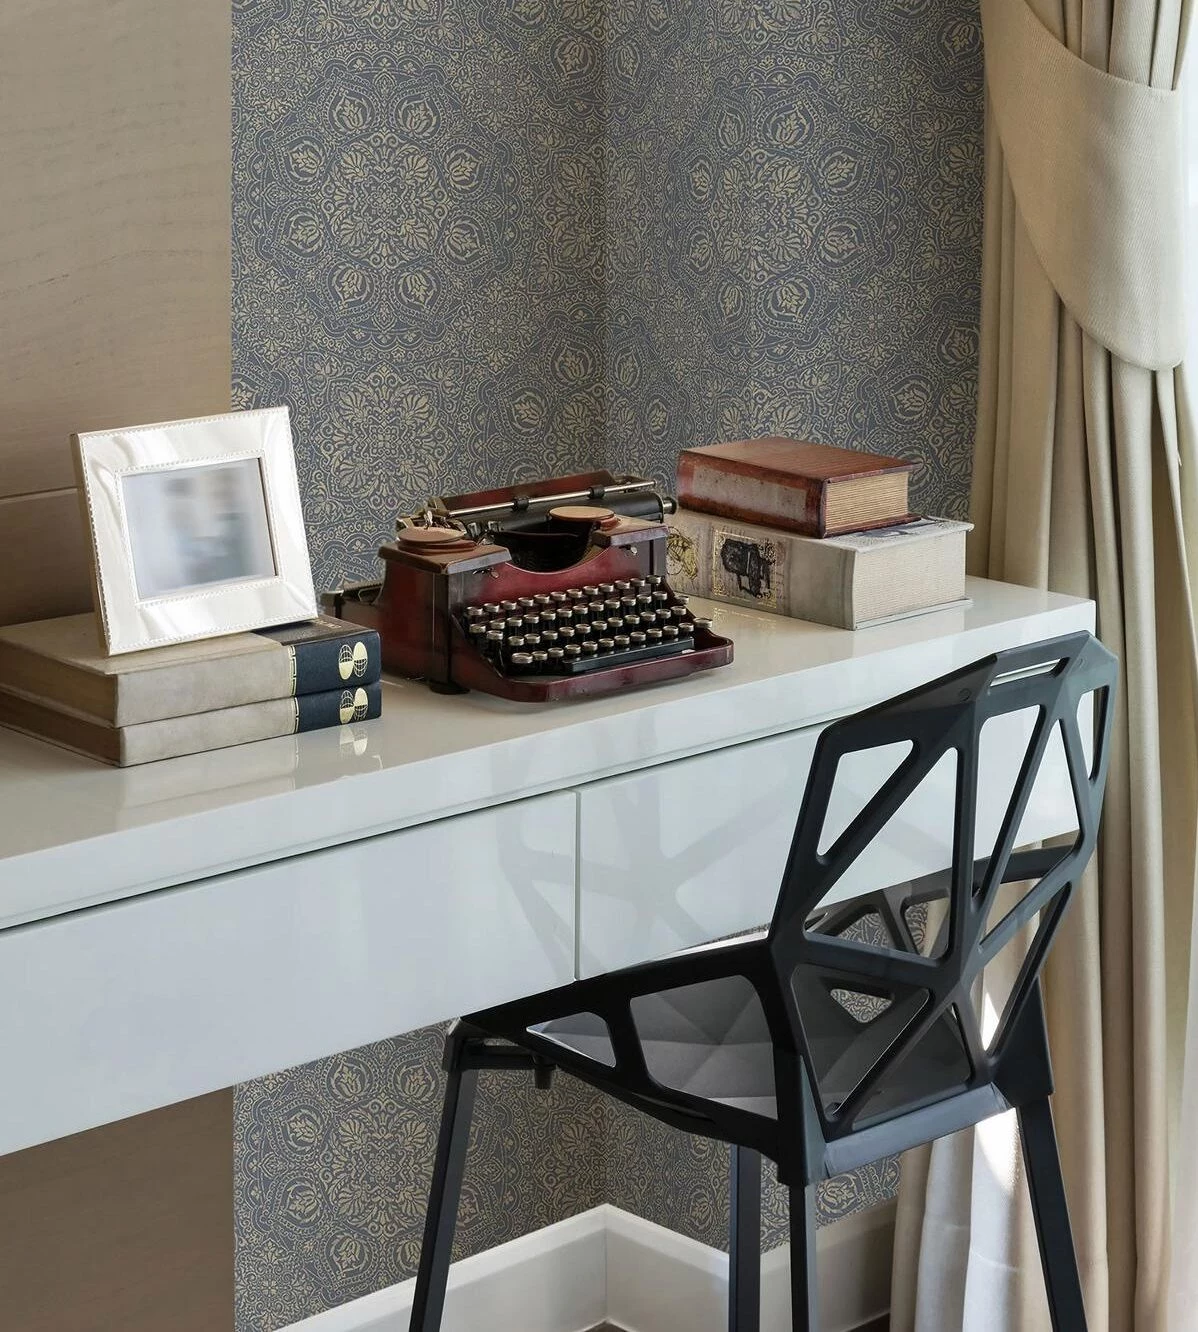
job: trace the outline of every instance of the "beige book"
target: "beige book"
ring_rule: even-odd
[[[105,654],[94,613],[0,627],[0,687],[117,726],[126,726],[374,682],[381,676],[378,633],[326,617],[283,627],[149,649],[113,657]]]
[[[343,726],[379,717],[381,710],[381,683],[290,697],[125,726],[113,726],[73,711],[57,708],[10,690],[0,689],[0,723],[110,764],[129,766],[334,726]]]
[[[929,517],[886,529],[819,539],[681,509],[669,519],[668,574],[673,590],[836,627],[854,630],[903,616],[962,603],[965,597],[965,537],[971,524]]]

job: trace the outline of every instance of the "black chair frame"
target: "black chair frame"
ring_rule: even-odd
[[[730,1332],[758,1329],[761,1155],[772,1158],[789,1193],[793,1327],[818,1329],[815,1271],[815,1188],[825,1178],[1017,1109],[1053,1325],[1057,1332],[1085,1332],[1085,1315],[1049,1100],[1054,1084],[1039,981],[1044,958],[1095,845],[1109,759],[1117,672],[1114,658],[1092,635],[1081,633],[990,655],[952,674],[826,727],[818,741],[772,921],[767,934],[694,949],[571,984],[470,1015],[454,1025],[445,1043],[448,1081],[411,1323],[412,1332],[438,1332],[477,1077],[483,1068],[527,1068],[543,1086],[558,1068],[664,1122],[731,1145]],[[772,1043],[776,1118],[664,1086],[648,1068],[632,1007],[635,1000],[731,977],[744,978],[755,992]],[[823,897],[949,751],[957,755],[952,866],[939,883],[891,887],[824,908]],[[974,855],[980,734],[989,719],[1024,710],[1036,712],[1032,735],[993,847],[985,856]],[[1060,734],[1078,817],[1078,833],[1064,845],[1016,851],[1016,837],[1052,734]],[[909,743],[910,752],[829,848],[818,849],[841,758],[893,743]],[[968,1061],[968,1076],[878,1112],[871,1104],[930,1033],[956,1032]],[[829,1068],[820,1068],[809,1029],[817,1014],[827,1014],[837,985],[888,1001],[882,1014],[854,1027],[833,1069],[836,1095],[828,1094]],[[985,966],[1032,924],[1035,932],[992,1038],[984,1040],[973,998]],[[614,1062],[607,1064],[578,1052],[534,1028],[583,1012],[605,1023]],[[910,907],[933,900],[945,910],[936,950],[922,951],[911,928]],[[886,946],[844,937],[867,914],[883,921]],[[1001,885],[1039,881],[992,925]],[[1094,699],[1092,754],[1087,761],[1078,711],[1086,695]]]

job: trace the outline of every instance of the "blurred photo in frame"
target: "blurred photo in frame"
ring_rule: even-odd
[[[317,612],[287,408],[282,407],[73,435],[72,440],[84,514],[93,544],[97,610],[106,650],[114,654],[313,618]]]

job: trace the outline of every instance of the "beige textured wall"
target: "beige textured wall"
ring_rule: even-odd
[[[71,432],[220,411],[228,408],[230,388],[230,6],[227,0],[6,0],[0,7],[0,571],[0,623],[81,609],[91,603],[86,562],[67,440]]]
[[[67,443],[70,432],[228,409],[230,398],[230,6],[228,0],[4,0],[0,7],[0,623],[85,609],[91,602],[89,568]],[[217,1332],[232,1327],[232,1097],[219,1094],[0,1159],[0,1325],[32,1332],[78,1332],[98,1328]]]

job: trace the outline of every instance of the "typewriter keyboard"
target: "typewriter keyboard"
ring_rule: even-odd
[[[695,629],[711,628],[711,620],[694,617],[684,596],[674,594],[659,576],[587,586],[469,607],[459,617],[469,641],[505,675],[573,675],[663,656],[674,656],[694,650]]]

